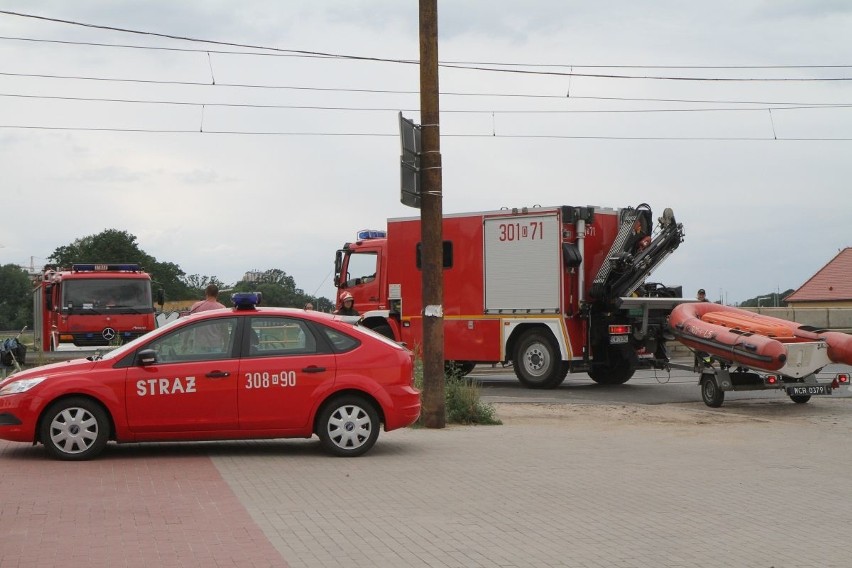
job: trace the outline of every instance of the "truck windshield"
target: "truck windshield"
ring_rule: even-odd
[[[112,311],[119,312],[151,312],[153,308],[150,281],[141,279],[117,279],[87,279],[67,280],[63,282],[62,296],[61,301],[62,309],[79,313]]]
[[[377,263],[378,257],[376,252],[357,252],[350,255],[347,266],[346,282],[345,283],[346,287],[350,287],[374,281],[377,273]]]

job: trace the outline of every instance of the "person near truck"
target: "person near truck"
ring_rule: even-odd
[[[694,369],[697,371],[706,366],[710,366],[711,362],[710,354],[702,351],[696,351],[695,356]],[[710,302],[706,297],[706,291],[701,287],[697,292],[696,300],[700,302]]]
[[[337,315],[352,316],[360,316],[360,314],[354,307],[354,298],[349,292],[345,292],[341,297],[341,307],[335,312]]]

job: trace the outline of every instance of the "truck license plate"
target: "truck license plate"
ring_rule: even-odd
[[[628,343],[628,336],[626,335],[614,335],[610,336],[610,343],[613,344],[624,344]]]
[[[787,387],[787,394],[790,396],[813,395],[832,395],[832,392],[828,385],[809,385],[807,386],[797,386]]]

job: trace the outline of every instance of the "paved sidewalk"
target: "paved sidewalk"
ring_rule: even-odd
[[[410,429],[382,434],[376,447],[362,459],[327,458],[316,441],[286,441],[112,446],[95,462],[73,464],[50,461],[41,449],[0,442],[0,567],[63,566],[113,566],[466,567],[849,567],[852,559],[847,536],[852,519],[850,400],[820,399],[803,406],[763,401],[738,404],[735,409],[707,409],[702,403],[658,406],[497,405],[504,427],[451,427],[444,430]]]

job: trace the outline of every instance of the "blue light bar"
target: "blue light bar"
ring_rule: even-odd
[[[235,308],[239,310],[249,310],[254,308],[261,303],[262,297],[262,292],[242,292],[233,294],[231,298]]]
[[[386,231],[378,230],[371,230],[365,229],[357,232],[357,240],[365,240],[381,238],[385,238],[387,235]]]
[[[117,271],[140,272],[142,268],[137,264],[129,264],[125,263],[115,264],[106,263],[102,264],[88,263],[90,264],[73,264],[71,270],[74,272],[94,272]]]

